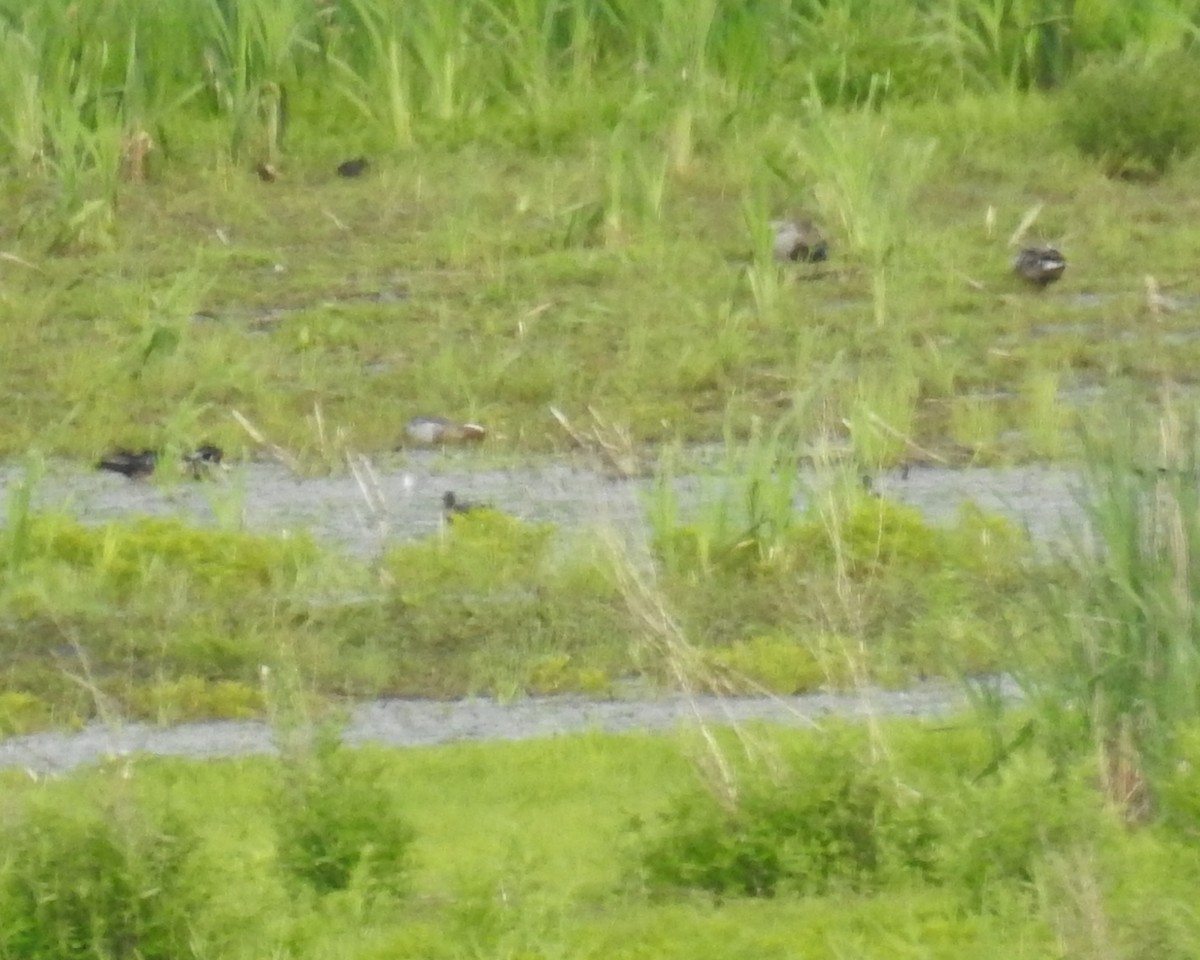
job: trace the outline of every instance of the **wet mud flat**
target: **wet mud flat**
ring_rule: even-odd
[[[899,692],[866,687],[851,693],[819,693],[788,697],[668,696],[653,700],[636,699],[598,701],[576,696],[540,697],[505,704],[491,699],[468,699],[456,701],[390,700],[360,704],[351,712],[344,739],[351,745],[376,744],[395,747],[419,747],[458,742],[531,739],[589,732],[620,733],[635,731],[667,732],[702,723],[725,726],[764,721],[783,725],[816,728],[830,717],[864,720],[873,717],[944,717],[966,709],[967,697],[963,687],[933,682]],[[186,757],[201,759],[276,754],[275,734],[267,724],[254,721],[212,721],[163,728],[144,724],[92,724],[78,733],[46,732],[0,740],[0,768],[19,768],[36,775],[62,774],[81,766],[138,755]],[[1009,681],[985,681],[1006,698],[1017,695]]]

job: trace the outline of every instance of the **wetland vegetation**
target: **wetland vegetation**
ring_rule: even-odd
[[[1200,355],[1196,280],[1197,10],[1188,0],[1102,1],[700,0],[202,0],[0,1],[0,367],[5,413],[0,455],[24,460],[0,532],[0,732],[93,721],[268,716],[280,731],[281,757],[209,764],[131,758],[56,782],[1,778],[0,957],[778,956],[1179,958],[1195,956],[1200,686],[1198,424],[1191,388]],[[209,528],[150,516],[93,524],[34,502],[48,460],[86,470],[113,447],[160,452],[152,484],[192,482],[160,468],[211,442],[233,463],[274,456],[299,474],[352,470],[371,506],[370,459],[389,457],[419,414],[481,423],[488,433],[466,456],[481,465],[582,448],[613,473],[658,472],[644,557],[600,537],[473,509],[431,536],[353,561],[308,535],[246,532],[231,507]],[[1011,675],[1025,696],[1015,708],[979,695],[974,713],[949,726],[894,723],[802,733],[750,728],[679,739],[593,736],[388,753],[337,745],[337,704],[375,696],[617,692],[629,680],[687,690],[782,692],[999,673]],[[1091,529],[1050,548],[977,509],[938,525],[862,484],[883,466],[1032,461],[1080,464]],[[681,512],[667,482],[694,441],[722,442],[719,492],[696,514]],[[771,221],[811,216],[828,240],[828,260],[777,264]],[[1017,246],[1061,250],[1066,273],[1041,291],[1012,275]],[[803,492],[797,463],[818,467]]]

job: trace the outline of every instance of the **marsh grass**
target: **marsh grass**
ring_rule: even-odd
[[[826,459],[811,471],[798,472],[797,461],[811,451],[794,441],[793,424],[783,424],[740,445],[727,446],[727,462],[713,474],[705,506],[685,515],[669,485],[663,483],[649,501],[653,568],[632,564],[623,575],[623,592],[638,622],[650,626],[644,661],[655,673],[695,689],[770,691],[789,694],[823,687],[844,688],[895,681],[903,675],[957,677],[991,671],[1017,652],[1004,650],[1008,632],[998,624],[1028,621],[1035,598],[1027,567],[1036,561],[1026,537],[1005,521],[966,509],[950,527],[932,527],[913,509],[870,493],[870,470]]]
[[[1151,421],[1127,410],[1111,416],[1104,431],[1086,434],[1091,466],[1084,492],[1092,523],[1092,538],[1079,538],[1072,559],[1073,576],[1065,583],[1048,585],[1045,600],[1061,653],[1028,677],[1048,736],[1069,743],[1081,741],[1096,752],[1100,781],[1110,800],[1131,823],[1147,820],[1157,808],[1156,783],[1177,763],[1178,737],[1197,718],[1197,669],[1200,664],[1193,611],[1197,503],[1195,492],[1197,425],[1193,408],[1164,385],[1159,418]]]

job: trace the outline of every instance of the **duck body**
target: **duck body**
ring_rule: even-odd
[[[360,156],[343,162],[335,169],[338,175],[345,178],[355,178],[361,176],[367,169],[370,163],[365,156]]]
[[[120,448],[101,459],[96,465],[97,469],[121,474],[131,479],[137,479],[150,476],[154,471],[157,464],[158,455],[156,451],[148,449],[137,452],[124,448]]]
[[[480,442],[486,435],[485,427],[472,423],[463,423],[439,416],[420,415],[409,420],[404,429],[406,439],[411,443],[418,445],[431,445],[467,442]]]
[[[1013,264],[1014,272],[1023,279],[1041,289],[1060,279],[1067,266],[1065,258],[1057,249],[1047,246],[1023,248],[1014,259]]]
[[[773,220],[769,225],[773,232],[772,251],[774,260],[781,263],[792,262],[821,262],[828,259],[828,245],[824,237],[812,221],[807,219],[796,220]]]
[[[203,444],[192,453],[184,456],[183,461],[185,466],[190,469],[194,478],[199,479],[205,476],[214,469],[227,469],[227,465],[223,463],[224,453],[221,447],[211,444]]]

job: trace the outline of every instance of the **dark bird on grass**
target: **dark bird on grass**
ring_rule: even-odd
[[[454,491],[446,491],[443,496],[443,518],[450,523],[456,515],[465,514],[483,508],[483,505],[474,502],[459,500]]]
[[[96,465],[97,469],[119,473],[131,479],[138,479],[147,477],[153,474],[157,463],[158,455],[156,451],[147,449],[137,452],[124,448],[120,448],[102,458]]]
[[[347,160],[338,165],[337,170],[338,176],[346,178],[356,178],[362,175],[366,171],[369,166],[369,162],[366,157],[361,156]]]
[[[1057,249],[1047,246],[1022,248],[1013,261],[1014,272],[1023,279],[1041,289],[1060,279],[1067,266],[1066,260]]]
[[[797,219],[795,220],[775,220],[768,223],[773,233],[772,251],[774,259],[778,262],[805,262],[814,263],[828,260],[828,245],[823,235],[810,219]]]
[[[196,480],[210,475],[213,469],[229,469],[224,462],[224,452],[220,447],[210,444],[203,444],[193,452],[184,456],[183,461],[184,466],[189,469]]]
[[[258,161],[255,166],[255,171],[261,181],[269,183],[277,181],[278,176],[278,171],[273,165],[264,161]]]
[[[486,435],[486,429],[479,424],[458,422],[441,416],[419,415],[409,420],[404,429],[405,437],[410,443],[418,445],[432,445],[482,441]]]

